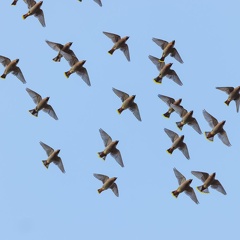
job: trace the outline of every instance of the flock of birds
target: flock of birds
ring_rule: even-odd
[[[163,50],[161,58],[159,58],[149,55],[149,59],[155,64],[160,74],[153,80],[157,83],[162,83],[162,79],[166,77],[172,80],[182,87],[183,84],[175,71],[171,68],[173,63],[165,64],[165,58],[169,56],[174,57],[178,62],[183,63],[183,61],[175,47],[175,41],[168,42],[157,38],[151,39]],[[64,45],[59,43],[46,40],[46,43],[54,50],[58,52],[57,56],[53,58],[53,61],[60,62],[62,58],[66,59],[71,67],[68,71],[64,73],[67,78],[74,73],[78,74],[89,87],[91,84],[87,69],[83,66],[87,60],[79,60],[71,49],[72,41]],[[197,121],[193,116],[193,111],[187,111],[181,104],[182,99],[176,100],[170,97],[158,94],[158,97],[168,105],[169,109],[163,114],[166,118],[170,118],[171,114],[175,112],[181,117],[180,121],[175,123],[181,131],[185,124],[191,126],[198,134],[203,134]],[[204,109],[202,114],[212,129],[204,133],[208,140],[213,141],[216,134],[225,145],[231,146],[226,132],[223,127],[226,121],[219,121]],[[111,137],[103,130],[99,129],[100,135],[104,143],[105,148],[100,152],[98,152],[99,157],[105,160],[106,156],[109,154],[114,158],[121,167],[125,167],[120,152],[117,148],[118,140],[113,141]],[[208,193],[210,186],[226,196],[226,192],[220,182],[215,177],[216,173],[209,174],[205,172],[195,171],[191,171],[193,175],[201,180],[204,183],[196,188],[201,192]],[[48,104],[49,97],[42,98],[40,94],[26,87],[26,90],[37,106],[29,111],[32,115],[37,117],[40,110],[42,110],[47,113],[56,120],[59,120],[52,106]],[[120,115],[124,110],[129,109],[140,122],[141,120],[140,112],[138,106],[134,101],[136,95],[130,95],[118,89],[112,88],[113,92],[121,99],[122,103],[121,107],[117,110]],[[192,179],[186,179],[175,167],[173,170],[179,185],[177,189],[171,192],[176,198],[180,193],[185,192],[195,203],[199,203],[193,188],[190,186]],[[20,68],[17,65],[20,59],[11,60],[4,56],[0,56],[0,61],[5,68],[1,78],[6,78],[9,73],[15,75],[23,84],[27,83]],[[188,160],[190,158],[189,152],[184,139],[184,135],[180,136],[175,132],[165,128],[164,130],[171,140],[173,145],[166,151],[171,154],[178,148]],[[103,32],[106,36],[110,38],[114,44],[108,52],[110,54],[119,49],[123,52],[127,60],[130,61],[130,56],[129,49],[127,44],[128,36],[122,37],[116,34],[107,32]],[[46,152],[49,157],[42,162],[46,168],[52,163],[56,164],[64,174],[65,171],[62,160],[58,155],[60,151],[59,149],[55,150],[41,141],[40,144]],[[33,0],[22,0],[28,5],[29,11],[23,15],[24,19],[32,15],[37,17],[42,26],[46,26],[43,12],[41,8],[43,1],[37,3]],[[101,174],[95,174],[93,175],[103,183],[102,187],[98,189],[99,193],[110,188],[116,196],[119,196],[118,188],[116,182],[116,177],[109,178],[108,176]],[[229,95],[225,102],[228,106],[233,99],[236,103],[236,110],[239,111],[240,97],[240,86],[236,87],[217,87],[217,89],[223,91]],[[101,6],[102,6],[101,0],[93,0]],[[15,0],[11,5],[16,5],[19,0]]]

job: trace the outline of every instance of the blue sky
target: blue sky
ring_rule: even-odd
[[[236,111],[235,102],[231,102],[228,108],[224,103],[228,96],[214,87],[231,86],[235,87],[239,85],[239,2],[200,1],[179,1],[161,2],[156,0],[139,2],[135,0],[110,1],[102,0],[103,7],[99,7],[93,0],[85,0],[81,3],[75,0],[70,1],[44,1],[42,6],[45,16],[46,28],[42,27],[36,18],[32,16],[23,21],[21,16],[28,11],[27,6],[23,1],[19,1],[16,7],[11,7],[11,1],[0,1],[2,31],[0,54],[11,59],[20,58],[19,65],[28,84],[22,84],[12,73],[0,82],[1,118],[1,156],[0,167],[1,209],[0,224],[2,228],[0,233],[1,239],[87,239],[170,239],[178,237],[188,239],[201,239],[205,237],[219,239],[237,235],[237,224],[239,196],[239,115]],[[183,131],[179,131],[174,122],[181,120],[177,114],[172,114],[171,119],[165,119],[162,115],[168,107],[157,97],[158,93],[176,98],[182,98],[182,105],[188,110],[194,110],[194,114],[203,132],[211,129],[201,113],[204,108],[220,121],[227,120],[224,127],[233,146],[227,147],[216,136],[213,143],[206,140],[203,134],[199,135],[190,126],[184,126]],[[149,54],[160,58],[162,51],[152,40],[152,36],[169,41],[176,40],[175,46],[183,59],[184,65],[169,56],[165,63],[172,62],[175,70],[183,83],[182,88],[165,77],[161,85],[155,84],[152,79],[158,75],[157,69],[148,58]],[[67,80],[63,73],[71,68],[63,58],[59,64],[51,60],[58,54],[46,44],[46,40],[62,43],[73,42],[72,49],[80,60],[87,60],[85,64],[89,74],[92,86],[88,87],[77,74],[73,74]],[[105,148],[99,133],[99,128],[103,129],[115,140],[119,140],[118,148],[121,152],[125,167],[121,168],[111,156],[107,156],[105,163],[96,154]],[[42,111],[36,119],[27,111],[35,106],[25,89],[27,87],[37,92],[43,97],[50,96],[49,104],[53,107],[60,120],[56,121]],[[216,177],[222,184],[227,192],[226,196],[210,188],[210,194],[201,194],[196,189],[202,182],[191,174],[191,170],[211,173],[216,172]],[[170,193],[179,186],[173,172],[174,166],[188,179],[193,178],[192,186],[195,190],[200,204],[196,205],[184,192],[176,200]],[[142,122],[138,121],[128,109],[119,116],[116,111],[121,105],[121,100],[112,92],[112,87],[136,96],[135,100],[140,110]],[[172,145],[163,128],[168,128],[185,137],[191,159],[187,160],[177,149],[171,156],[165,150]],[[116,33],[122,36],[130,36],[127,42],[130,50],[131,62],[127,61],[123,53],[118,50],[111,57],[107,52],[113,45],[110,39],[103,35],[103,31]],[[48,157],[38,141],[44,142],[55,149],[61,149],[60,154],[67,174],[63,174],[55,165],[50,165],[48,171],[41,162]],[[109,190],[98,195],[97,190],[102,183],[93,177],[93,172],[119,177],[116,181],[119,191],[119,199]],[[0,72],[5,70],[1,64]]]

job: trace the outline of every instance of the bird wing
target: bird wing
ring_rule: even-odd
[[[8,58],[3,56],[0,56],[0,64],[1,62],[3,66],[5,67],[12,61]]]
[[[187,195],[197,204],[199,204],[199,202],[196,196],[195,192],[192,187],[189,186],[184,192],[187,194],[185,195]]]
[[[77,71],[76,70],[76,75],[77,73],[80,77],[81,75],[81,77],[88,86],[91,86],[90,79],[86,68],[85,67],[81,67],[81,69]]]
[[[42,142],[40,142],[40,144],[46,152],[49,157],[54,151],[54,149]]]
[[[112,88],[113,92],[120,98],[123,103],[129,96],[128,94],[122,91],[118,90],[114,88]]]
[[[120,48],[121,52],[122,50],[124,54],[128,61],[130,61],[130,55],[128,46],[125,42]]]
[[[118,35],[113,33],[106,32],[102,32],[114,42],[112,43],[115,43],[121,39],[122,38]]]
[[[233,87],[217,87],[215,88],[224,92],[229,95],[234,89]]]
[[[26,88],[26,90],[33,100],[35,104],[38,104],[42,99],[41,95],[40,95],[34,91],[28,88]]]
[[[46,26],[44,17],[44,13],[43,13],[42,9],[40,9],[33,15],[36,17],[37,17],[42,26],[45,27]]]
[[[130,110],[139,121],[141,121],[140,111],[139,113],[138,105],[134,102],[133,101],[129,107]]]
[[[19,67],[15,67],[13,71],[12,70],[12,74],[16,76],[21,82],[25,84],[26,82],[25,78],[24,77],[20,68]]]
[[[209,176],[209,174],[205,172],[195,171],[191,171],[192,174],[203,182],[205,182],[205,181]]]
[[[74,55],[72,55],[68,53],[61,50],[60,51],[60,52],[63,56],[68,62],[71,67],[76,63],[79,61],[78,58]]]
[[[165,62],[160,62],[159,59],[151,55],[148,56],[149,58],[153,63],[154,65],[155,63],[155,65],[160,72],[161,70],[165,65]]]
[[[174,70],[171,69],[167,72],[169,73],[165,76],[172,80],[179,85],[182,86],[183,84],[177,74]]]
[[[173,168],[174,173],[178,181],[179,186],[180,185],[185,181],[186,181],[186,178],[175,168]]]
[[[217,134],[220,139],[225,145],[230,146],[231,146],[231,145],[227,136],[227,135],[226,131],[222,129],[218,134]]]
[[[215,118],[211,115],[204,109],[203,112],[204,117],[208,123],[209,123],[210,127],[214,128],[214,125],[215,127],[218,123],[217,119]]]
[[[64,168],[63,163],[60,157],[56,157],[58,158],[55,160],[53,160],[53,163],[57,165],[62,172],[65,173],[65,169]]]
[[[119,197],[119,195],[118,188],[116,183],[113,183],[110,187],[115,195],[118,197]]]
[[[236,108],[237,112],[239,112],[240,98],[239,96],[238,98],[234,100],[236,104]]]
[[[183,142],[179,144],[179,149],[188,160],[190,159],[189,153],[188,150],[186,143]]]
[[[170,55],[175,58],[178,62],[183,63],[183,61],[180,56],[177,50],[175,49],[177,48],[173,48],[171,54]]]
[[[215,189],[221,193],[225,195],[227,194],[225,190],[219,181],[215,179],[211,185],[212,188]]]
[[[173,143],[175,139],[179,137],[180,136],[176,133],[166,128],[164,128],[164,130],[166,133],[170,138]]]
[[[162,50],[167,46],[168,42],[161,39],[153,38],[152,39],[156,44],[162,48]]]
[[[120,151],[116,148],[113,148],[111,152],[110,153],[112,157],[116,160],[121,167],[125,167],[124,166],[121,155]]]
[[[101,181],[102,181],[103,185],[109,178],[109,177],[105,175],[101,174],[98,174],[94,173],[94,175],[93,173],[94,177]]]
[[[44,108],[42,110],[48,114],[56,120],[58,120],[58,118],[54,110],[51,105],[47,104],[46,104]]]
[[[36,3],[36,1],[32,0],[23,0],[28,6],[29,9],[35,5]]]
[[[170,104],[170,107],[174,109],[176,113],[178,113],[180,117],[184,117],[187,113],[187,110],[181,106],[176,105],[174,104]]]
[[[173,98],[166,96],[158,94],[158,97],[163,101],[170,107],[170,104],[173,104],[175,101]]]
[[[99,131],[105,146],[105,147],[109,145],[112,141],[112,139],[105,131],[100,128]]]
[[[59,52],[63,47],[63,45],[59,43],[52,42],[47,40],[45,40],[48,45],[54,50]]]
[[[190,121],[188,123],[189,126],[190,124],[191,128],[192,126],[194,130],[200,134],[202,134],[202,132],[198,123],[196,119],[192,117]]]

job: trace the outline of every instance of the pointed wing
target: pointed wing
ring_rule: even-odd
[[[91,86],[90,79],[87,71],[85,67],[81,67],[81,69],[75,72],[80,76],[81,76],[81,77],[88,86]]]
[[[113,92],[120,98],[123,103],[129,96],[128,94],[122,91],[118,90],[114,88],[112,88]]]
[[[42,142],[40,142],[40,144],[46,152],[49,157],[54,151],[54,149]]]
[[[119,197],[119,195],[118,188],[116,183],[113,183],[110,188],[111,188],[114,194],[118,197]]]
[[[182,86],[183,84],[177,74],[174,70],[171,69],[167,72],[169,73],[165,76],[172,80],[179,85]]]
[[[22,73],[20,68],[19,67],[15,67],[15,68],[12,72],[12,74],[16,76],[21,82],[25,84],[26,82],[26,81]]]
[[[130,61],[130,55],[128,46],[126,43],[122,45],[120,49],[122,51],[123,51],[124,54],[128,61]]]
[[[190,121],[188,123],[189,126],[190,124],[191,128],[192,126],[194,130],[200,134],[202,134],[202,132],[198,123],[196,119],[192,117]]]
[[[215,88],[224,92],[229,95],[234,89],[233,87],[217,87]]]
[[[160,39],[154,38],[151,39],[156,43],[156,44],[162,48],[162,50],[167,46],[168,42]]]
[[[57,160],[54,160],[53,163],[57,165],[62,172],[65,173],[65,171],[62,161],[60,157],[57,157]]]
[[[58,118],[54,110],[51,105],[48,104],[47,103],[43,109],[44,112],[48,114],[56,120],[58,120]]]
[[[173,104],[175,101],[173,98],[166,96],[158,94],[158,97],[163,101],[170,107],[170,104]]]
[[[214,128],[214,125],[215,127],[218,123],[217,119],[215,118],[211,115],[204,109],[203,112],[204,117],[208,123],[209,123],[210,127]]]
[[[155,65],[160,72],[161,70],[165,65],[165,63],[164,62],[160,62],[159,59],[151,55],[148,56],[149,58],[153,63],[154,65],[155,63]]]
[[[130,110],[139,121],[141,121],[140,113],[138,107],[138,105],[134,102],[132,102],[132,103],[129,107]]]
[[[182,107],[183,106],[178,106],[174,104],[170,104],[170,108],[171,106],[176,112],[177,113],[181,116],[179,117],[183,117],[187,114],[187,110]]]
[[[221,129],[223,130],[217,134],[220,139],[225,145],[230,146],[231,146],[230,142],[229,141],[225,130]]]
[[[42,26],[45,27],[46,26],[44,17],[44,13],[43,13],[42,9],[40,9],[33,15],[36,17],[37,17]]]
[[[94,175],[93,173],[94,177],[101,181],[102,181],[103,185],[106,181],[107,180],[110,178],[107,176],[102,174],[98,174],[94,173]]]
[[[225,190],[219,181],[215,179],[211,185],[212,188],[216,190],[225,195],[227,194]]]
[[[116,160],[121,167],[125,167],[124,166],[121,155],[120,151],[116,148],[112,149],[111,153],[110,153],[112,157]]]
[[[238,113],[239,112],[240,98],[239,96],[235,101],[236,105],[236,109]]]
[[[105,131],[100,128],[99,131],[105,146],[105,147],[109,145],[112,141],[112,139]]]
[[[189,153],[188,150],[186,143],[183,142],[179,144],[179,149],[188,160],[190,159]]]
[[[36,3],[36,1],[32,0],[23,0],[28,6],[29,9],[35,5]]]
[[[59,43],[52,42],[47,40],[45,40],[48,45],[54,50],[59,52],[63,47],[63,45]]]
[[[174,47],[170,55],[175,58],[178,62],[183,63],[183,61],[180,56],[178,52]]]
[[[174,173],[178,181],[179,186],[180,185],[185,181],[186,181],[186,178],[175,168],[173,168]]]
[[[192,187],[189,186],[184,192],[187,194],[185,195],[187,195],[197,204],[199,204],[199,202],[196,196],[195,192]]]
[[[41,95],[40,95],[34,91],[28,88],[26,88],[26,90],[33,100],[35,104],[38,104],[42,99]]]
[[[106,32],[102,32],[114,42],[112,43],[115,43],[121,39],[122,38],[118,35],[113,33]]]
[[[0,56],[0,64],[1,62],[3,66],[5,67],[12,61],[8,58],[3,56]]]
[[[180,136],[176,133],[166,128],[164,128],[164,130],[166,133],[170,138],[173,143],[175,139],[179,137]]]
[[[195,171],[191,171],[192,174],[203,182],[205,182],[205,181],[209,176],[209,174],[205,172]]]
[[[76,54],[72,55],[70,54],[61,50],[60,51],[60,52],[63,56],[68,62],[71,67],[76,63],[79,61],[77,57],[74,55]]]

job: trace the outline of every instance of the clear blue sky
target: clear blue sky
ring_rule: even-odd
[[[43,28],[36,18],[32,16],[23,21],[21,16],[28,11],[27,6],[23,1],[19,1],[16,7],[12,7],[10,0],[0,2],[1,37],[1,55],[20,60],[18,64],[24,74],[27,84],[23,84],[10,73],[5,80],[0,80],[1,119],[0,208],[1,239],[11,240],[90,239],[174,239],[179,238],[200,240],[204,237],[218,239],[237,236],[238,232],[239,200],[239,155],[240,115],[236,111],[235,102],[231,102],[228,108],[223,102],[228,98],[225,93],[215,89],[217,87],[239,85],[239,44],[240,40],[239,27],[239,1],[204,1],[176,0],[170,1],[102,0],[103,7],[99,7],[93,0],[85,0],[81,3],[76,0],[68,1],[44,1],[42,6],[47,28]],[[188,110],[194,110],[194,115],[203,131],[209,131],[210,127],[201,113],[204,108],[220,121],[227,120],[224,127],[233,146],[227,147],[216,136],[212,144],[188,126],[184,126],[183,131],[179,131],[174,122],[181,120],[177,114],[172,114],[171,119],[165,119],[162,115],[168,107],[157,97],[158,93],[176,98],[182,98],[182,105]],[[165,77],[161,85],[155,84],[152,79],[158,75],[157,69],[148,58],[149,54],[160,58],[162,51],[152,40],[152,36],[169,41],[176,40],[175,45],[185,64],[178,62],[170,56],[166,58],[166,63],[172,62],[175,70],[183,83],[182,88]],[[85,64],[89,74],[92,86],[88,87],[77,74],[73,74],[67,80],[63,73],[71,68],[63,58],[59,64],[51,60],[58,54],[46,44],[45,39],[64,44],[69,41],[73,42],[72,49],[80,60],[87,60]],[[105,163],[96,154],[105,147],[99,133],[99,128],[103,129],[115,140],[119,140],[118,148],[121,152],[125,167],[121,168],[111,156],[107,156]],[[210,188],[210,194],[201,194],[196,189],[202,182],[191,174],[191,170],[211,173],[216,172],[216,177],[222,184],[227,192],[226,196]],[[27,87],[37,92],[43,97],[50,96],[49,102],[53,107],[60,120],[56,121],[44,112],[40,112],[38,118],[33,117],[29,112],[35,105],[25,89]],[[142,122],[138,121],[128,109],[119,116],[115,110],[121,106],[121,100],[112,92],[112,87],[137,96],[135,100],[141,113]],[[179,186],[173,171],[174,166],[188,179],[193,178],[192,185],[201,204],[197,205],[183,192],[176,200],[170,193]],[[127,42],[130,50],[131,62],[127,61],[123,53],[118,50],[111,57],[107,52],[113,45],[110,39],[103,35],[103,31],[116,33],[122,36],[130,36]],[[164,127],[184,135],[191,159],[187,160],[180,151],[176,150],[171,156],[165,150],[171,146],[171,141],[165,133]],[[44,142],[55,149],[61,149],[60,154],[67,174],[63,174],[53,163],[46,169],[41,162],[48,157],[38,141]],[[97,189],[101,186],[101,182],[93,177],[94,172],[119,177],[116,181],[119,191],[119,199],[109,190],[98,194]],[[0,72],[4,72],[4,67],[0,65]]]

